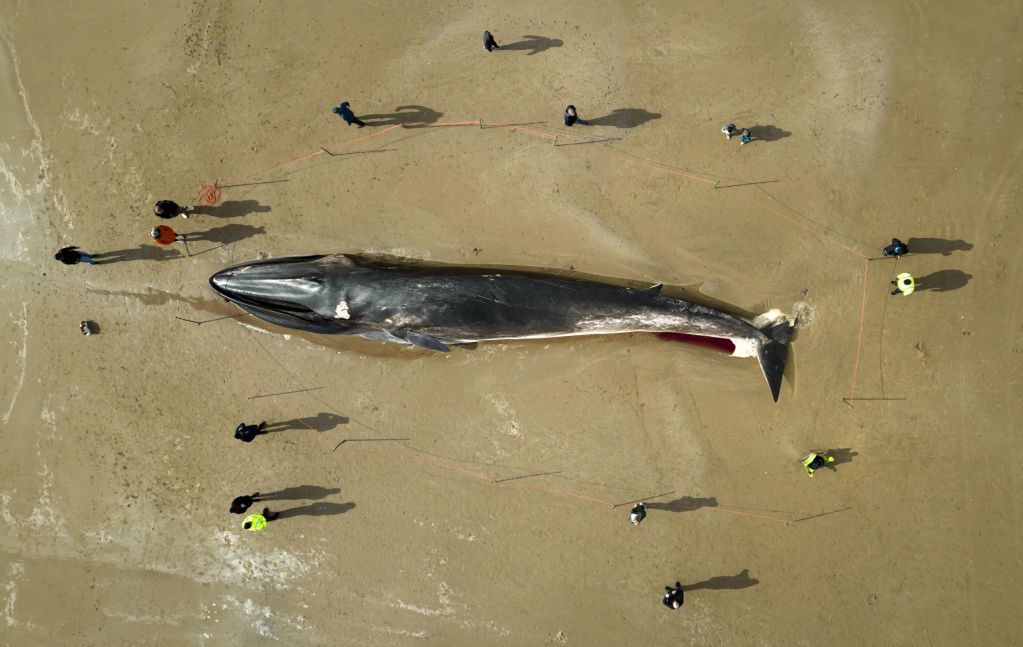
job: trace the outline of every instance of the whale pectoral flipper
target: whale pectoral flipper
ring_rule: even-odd
[[[377,330],[373,331],[367,331],[359,333],[359,335],[367,339],[389,343],[395,343],[404,345],[409,343],[406,340],[396,336],[384,330]]]
[[[402,339],[411,344],[424,349],[439,352],[450,352],[450,350],[446,345],[436,338],[427,334],[410,331],[395,331],[394,335]]]

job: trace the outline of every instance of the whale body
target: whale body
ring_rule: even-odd
[[[433,266],[372,260],[352,255],[336,254],[268,259],[240,264],[215,273],[208,279],[215,292],[269,323],[316,333],[360,335],[375,340],[412,345],[433,351],[447,352],[449,345],[489,341],[642,332],[677,333],[730,340],[735,346],[734,356],[756,356],[776,402],[779,395],[792,327],[788,319],[775,317],[760,328],[738,317],[704,306],[661,294],[661,285],[639,289],[527,271],[451,266]]]

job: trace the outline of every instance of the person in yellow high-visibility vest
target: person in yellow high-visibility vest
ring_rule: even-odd
[[[278,518],[278,513],[272,513],[268,508],[264,508],[260,514],[252,514],[247,516],[243,523],[243,529],[255,532],[262,530],[266,526],[268,522]]]
[[[816,452],[812,452],[802,459],[802,464],[809,477],[813,477],[816,470],[826,465],[834,462],[834,457],[826,454]]]
[[[891,284],[897,287],[891,293],[893,296],[901,292],[905,296],[912,294],[915,289],[915,281],[912,275],[908,273],[900,273]]]

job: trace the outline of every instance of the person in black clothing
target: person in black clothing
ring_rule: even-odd
[[[230,513],[243,514],[256,502],[263,500],[259,496],[260,492],[256,492],[251,495],[245,495],[237,497],[231,502]]]
[[[154,215],[160,218],[167,219],[173,219],[179,215],[187,220],[189,216],[187,212],[194,209],[194,206],[179,206],[176,202],[169,200],[159,200],[154,207]]]
[[[586,125],[586,122],[579,117],[575,105],[568,105],[564,114],[564,125],[570,127],[576,123]]]
[[[69,246],[59,250],[53,258],[67,265],[74,265],[83,262],[87,264],[94,265],[98,263],[93,259],[93,255],[80,250],[75,246]]]
[[[676,582],[674,588],[667,586],[665,587],[666,593],[662,601],[663,604],[670,609],[677,610],[684,604],[684,596],[682,586],[680,582]]]
[[[347,100],[332,109],[332,112],[340,116],[345,121],[348,126],[355,124],[360,128],[365,126],[366,124],[356,117],[350,107],[350,104]]]
[[[641,502],[633,507],[630,513],[630,523],[633,525],[637,525],[645,519],[647,513],[645,503]]]
[[[487,52],[491,52],[493,48],[494,49],[500,49],[500,47],[497,43],[493,35],[489,31],[485,31],[483,35],[483,44],[484,48]]]
[[[244,442],[252,442],[255,437],[263,433],[267,423],[264,421],[257,425],[247,425],[244,423],[240,423],[235,430],[234,437]]]
[[[904,254],[908,254],[910,251],[907,244],[894,237],[889,245],[883,248],[882,253],[884,257],[892,256],[897,258]]]

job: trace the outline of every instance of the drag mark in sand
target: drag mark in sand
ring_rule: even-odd
[[[22,330],[22,339],[21,346],[18,353],[19,375],[11,401],[7,410],[2,418],[2,423],[6,425],[9,419],[23,386],[27,365],[26,361],[27,353],[27,303],[23,301],[22,308],[22,316],[16,324]]]

